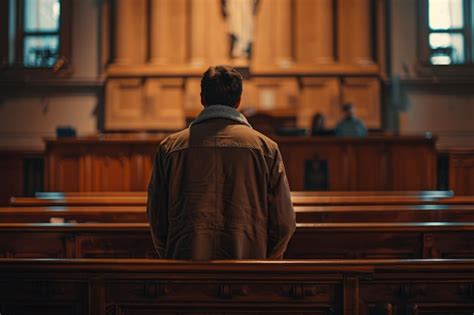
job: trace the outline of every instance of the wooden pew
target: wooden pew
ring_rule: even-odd
[[[366,197],[377,196],[408,197],[417,197],[431,199],[447,198],[455,196],[452,190],[428,190],[426,191],[292,191],[291,195],[295,197],[297,196],[326,197],[356,196],[362,196]]]
[[[324,197],[302,196],[292,197],[292,201],[295,206],[327,206],[360,205],[358,206],[367,205],[425,205],[429,204],[442,205],[455,205],[474,204],[474,196],[467,196],[444,198],[428,198],[417,196],[344,196]]]
[[[368,206],[307,206],[295,207],[297,222],[302,223],[373,222],[474,222],[474,205],[399,205],[377,206],[372,205]],[[96,206],[86,207],[68,207],[55,206],[51,207],[0,207],[0,223],[66,223],[70,222],[83,223],[89,222],[108,223],[140,223],[147,222],[144,206],[127,207],[123,206],[110,206],[100,207]]]
[[[317,259],[340,258],[348,259],[361,258],[395,258],[404,259],[427,258],[474,258],[474,223],[436,222],[422,223],[298,223],[296,232],[289,244],[286,257],[290,259]],[[65,258],[136,258],[155,257],[148,224],[144,223],[116,223],[46,224],[2,223],[0,227],[0,257]]]
[[[83,207],[55,206],[49,207],[0,207],[0,223],[85,223],[89,222],[108,223],[143,223],[148,222],[146,214],[146,210],[144,206],[87,206]]]
[[[226,261],[194,262],[161,260],[97,259],[59,260],[0,259],[0,307],[4,314],[54,314],[101,315],[132,314],[136,315],[165,314],[269,314],[329,314],[352,315],[427,314],[445,315],[471,314],[473,307],[472,286],[474,282],[474,260],[360,260],[344,261],[338,260],[276,261]]]
[[[372,196],[322,196],[300,195],[294,195],[292,198],[293,205],[297,206],[348,205],[412,205],[435,204],[474,204],[474,196],[470,196],[440,198],[422,195],[404,196],[392,196],[388,195]],[[24,207],[29,206],[142,206],[146,205],[146,196],[77,196],[75,197],[69,197],[49,199],[47,198],[11,198],[11,205]]]
[[[292,196],[371,196],[422,196],[428,198],[447,198],[455,196],[452,190],[442,190],[440,191],[436,190],[432,191],[428,190],[429,191],[291,191]],[[51,199],[70,197],[146,197],[148,192],[144,191],[108,192],[101,191],[99,192],[37,192],[35,195],[36,198]]]
[[[297,222],[302,223],[327,223],[378,222],[400,222],[466,222],[474,222],[474,205],[372,205],[367,206],[307,206],[295,207]]]

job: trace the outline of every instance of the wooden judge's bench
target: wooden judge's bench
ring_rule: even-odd
[[[420,136],[371,136],[367,138],[307,137],[275,137],[274,139],[279,145],[284,159],[291,190],[341,190],[345,191],[370,190],[436,190],[436,159],[435,138],[427,138]],[[166,135],[132,134],[110,134],[86,137],[55,139],[46,139],[45,174],[45,191],[77,192],[96,191],[146,191],[153,163],[154,154],[159,143]]]

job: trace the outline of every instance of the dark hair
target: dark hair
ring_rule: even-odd
[[[324,128],[325,116],[318,112],[313,116],[312,125],[312,130],[324,130]]]
[[[350,103],[344,103],[341,107],[342,111],[346,112],[350,112],[353,108],[353,105]]]
[[[211,67],[203,74],[201,82],[201,95],[204,101],[207,106],[214,105],[224,105],[234,107],[236,103],[241,96],[242,92],[242,75],[235,69],[229,66],[221,65]]]

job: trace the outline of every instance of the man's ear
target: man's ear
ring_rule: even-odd
[[[203,107],[206,107],[207,106],[202,94],[201,92],[200,95],[200,100]]]
[[[234,108],[237,109],[238,109],[241,103],[241,97],[239,97],[236,102]]]

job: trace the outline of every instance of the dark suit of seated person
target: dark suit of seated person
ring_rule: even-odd
[[[342,110],[343,118],[337,125],[334,131],[336,136],[347,137],[367,137],[367,129],[364,123],[359,119],[355,115],[355,111],[352,104],[344,104],[341,108]]]
[[[312,123],[311,134],[313,136],[323,136],[334,135],[334,131],[332,130],[325,129],[324,124],[325,126],[325,120],[324,116],[320,113],[316,113],[313,117]]]

